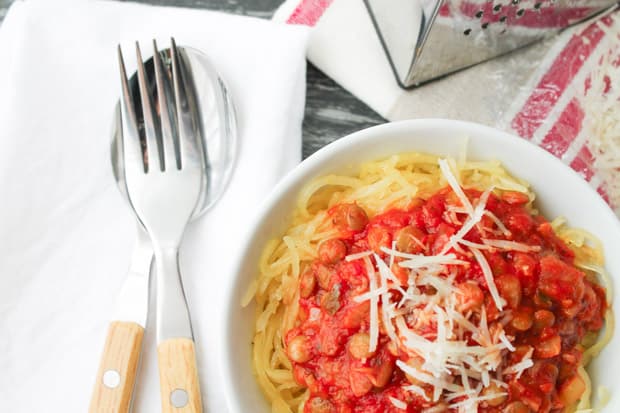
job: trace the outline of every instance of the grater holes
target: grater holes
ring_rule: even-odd
[[[519,18],[523,16],[525,12],[525,9],[521,8],[522,9],[519,9],[516,13],[517,18]]]
[[[484,13],[481,9],[480,11],[479,11],[475,14],[476,18],[480,19],[481,18],[483,17]]]
[[[539,10],[541,8],[542,4],[542,2],[538,2],[534,4],[534,9]]]
[[[499,22],[504,23],[506,22],[507,18],[507,16],[503,15],[505,16],[501,16],[499,20]]]
[[[498,13],[502,8],[502,5],[500,4],[496,4],[493,8],[494,13]]]
[[[488,25],[489,27],[489,22],[486,22],[482,24],[481,27],[483,29],[487,29]]]
[[[520,0],[513,0],[510,2],[514,5],[516,5],[520,3]]]
[[[472,31],[473,30],[469,28],[467,29],[462,33],[466,36],[470,35]]]

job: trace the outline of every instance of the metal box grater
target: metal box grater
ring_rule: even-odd
[[[381,42],[400,86],[404,88],[411,88],[430,80],[476,64],[535,42],[555,33],[562,29],[617,7],[619,0],[364,0]]]

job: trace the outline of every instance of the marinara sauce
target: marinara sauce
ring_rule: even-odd
[[[333,225],[339,229],[339,237],[325,241],[319,247],[317,259],[305,268],[300,277],[299,290],[299,312],[296,326],[285,335],[285,343],[296,381],[310,390],[310,396],[303,409],[307,413],[340,413],[419,412],[431,406],[445,406],[444,412],[451,411],[446,401],[431,402],[403,388],[411,381],[395,364],[399,358],[407,362],[408,356],[391,341],[380,324],[378,344],[375,352],[369,353],[369,301],[357,302],[353,298],[370,290],[368,277],[362,260],[345,261],[347,255],[371,250],[385,259],[384,247],[409,253],[429,255],[437,254],[460,227],[451,216],[448,205],[461,205],[447,187],[426,200],[415,199],[407,209],[392,209],[369,219],[363,209],[355,204],[339,204],[327,211]],[[489,249],[483,252],[491,268],[499,294],[507,303],[501,314],[491,297],[480,266],[473,257],[462,250],[454,252],[460,260],[468,261],[469,265],[458,267],[455,285],[464,293],[465,309],[475,313],[485,309],[490,329],[497,323],[501,323],[515,350],[503,353],[503,366],[518,363],[529,351],[533,365],[520,374],[504,374],[505,396],[479,403],[478,411],[488,413],[561,412],[579,399],[586,385],[577,373],[584,349],[580,344],[587,333],[602,329],[607,305],[603,289],[586,278],[585,274],[574,266],[574,253],[555,234],[549,222],[539,215],[533,216],[526,207],[528,196],[514,192],[503,192],[501,197],[491,194],[485,207],[504,225],[508,232],[499,231],[497,222],[485,215],[480,224],[497,229],[495,238],[536,246],[535,251],[521,252]],[[390,269],[405,285],[408,272],[396,263]],[[464,238],[480,244],[482,235],[475,226]],[[481,196],[479,191],[465,190],[473,204]],[[398,408],[389,398],[405,402],[407,409]]]

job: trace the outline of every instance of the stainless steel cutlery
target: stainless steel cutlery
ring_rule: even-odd
[[[187,224],[198,202],[204,178],[202,155],[203,151],[193,91],[188,85],[189,80],[173,40],[172,47],[172,84],[168,81],[155,43],[154,65],[159,113],[154,112],[154,98],[149,89],[139,45],[136,46],[140,92],[140,106],[136,105],[130,91],[122,54],[119,47],[119,58],[123,93],[121,103],[125,176],[129,198],[135,212],[150,236],[156,260],[157,274],[157,318],[158,356],[163,412],[182,408],[189,412],[202,412],[202,405],[191,322],[183,289],[178,260],[178,249]],[[138,116],[143,119],[144,127],[141,132]],[[171,92],[175,98],[168,101]],[[145,139],[139,139],[142,131]]]
[[[231,175],[236,149],[236,126],[233,106],[223,82],[200,51],[177,47],[173,38],[170,50],[159,51],[154,41],[154,57],[143,62],[140,48],[136,43],[137,72],[128,79],[120,46],[118,51],[122,88],[120,103],[117,108],[112,147],[112,165],[119,188],[136,214],[137,240],[128,274],[118,299],[117,310],[109,329],[89,412],[127,412],[130,408],[148,310],[149,273],[154,252],[157,266],[157,339],[162,405],[162,412],[201,412],[202,408],[192,328],[178,265],[178,249],[187,223],[215,203],[225,188]],[[200,71],[197,86],[192,71],[196,66]],[[208,136],[202,135],[205,129],[209,130]],[[213,148],[207,157],[208,145]]]

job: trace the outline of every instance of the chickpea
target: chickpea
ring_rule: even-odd
[[[566,364],[570,365],[574,365],[578,363],[581,358],[581,353],[579,353],[579,350],[573,349],[572,351],[566,352],[562,354],[562,359]],[[574,353],[577,352],[577,354]]]
[[[309,349],[309,341],[307,337],[303,335],[300,335],[293,338],[288,344],[287,349],[287,353],[290,360],[297,363],[304,363],[311,359],[311,355]]]
[[[541,358],[549,358],[557,356],[561,351],[562,344],[561,339],[559,335],[556,335],[543,341],[538,342],[535,346],[535,356]]]
[[[300,296],[303,298],[308,298],[313,292],[315,288],[316,284],[316,279],[312,270],[308,265],[304,270],[300,276],[299,286]]]
[[[307,401],[306,408],[309,413],[336,413],[336,408],[329,400],[318,397],[313,397]]]
[[[321,302],[321,306],[328,314],[333,315],[340,309],[340,300],[339,302],[340,294],[340,284],[335,284],[331,290],[322,297]]]
[[[579,400],[583,394],[586,388],[586,386],[583,379],[577,374],[567,380],[560,386],[559,393],[559,397],[565,406],[571,406]]]
[[[355,204],[341,204],[334,209],[332,217],[332,222],[338,227],[343,230],[356,231],[360,231],[364,229],[368,222],[368,217],[366,213],[362,208]]]
[[[349,381],[353,394],[358,397],[364,396],[366,394],[372,389],[373,385],[368,376],[361,372],[354,370],[349,373]]]
[[[399,251],[409,253],[421,253],[424,249],[423,244],[421,244],[424,234],[420,229],[414,226],[406,226],[397,231],[395,235],[396,245],[396,249]]]
[[[317,280],[321,289],[328,290],[330,286],[330,282],[332,275],[332,269],[320,263],[316,263],[313,269]]]
[[[519,359],[520,359],[526,355],[529,351],[533,349],[530,345],[522,344],[516,344],[515,346],[515,350],[512,354]]]
[[[519,331],[525,331],[531,328],[533,324],[534,320],[533,315],[533,311],[529,306],[524,308],[519,308],[513,312],[513,318],[511,321],[511,326]]]
[[[346,256],[347,248],[345,244],[342,240],[335,238],[324,241],[319,247],[318,252],[319,260],[324,264],[328,265],[335,264],[342,260]]]
[[[393,363],[389,362],[383,359],[380,364],[376,368],[374,385],[379,388],[385,387],[389,382],[392,376],[393,368]]]
[[[508,307],[514,309],[518,308],[521,301],[522,293],[521,284],[519,278],[514,275],[508,274],[504,274],[495,278],[495,282],[502,298],[506,300]]]
[[[514,401],[509,404],[504,408],[503,413],[529,413],[532,411],[522,402],[518,401]]]
[[[573,318],[579,313],[584,310],[583,309],[583,304],[580,302],[575,302],[575,303],[569,306],[565,307],[561,309],[562,313],[568,318]]]
[[[361,359],[367,358],[372,356],[375,352],[369,352],[369,347],[370,339],[368,333],[361,332],[353,335],[349,340],[348,348],[349,352],[354,358]]]
[[[457,294],[456,298],[457,300],[457,307],[458,311],[462,312],[466,312],[470,310],[474,310],[480,308],[483,303],[484,299],[484,295],[482,291],[476,282],[470,281],[460,284],[458,287],[460,294]]]
[[[550,364],[553,362],[536,362],[534,366],[538,363],[542,364],[537,368],[536,376],[541,380],[545,382],[545,385],[549,385],[552,390],[555,386],[559,373],[559,368],[554,364]],[[532,376],[534,375],[532,371]]]
[[[499,394],[507,392],[494,383],[490,383],[490,385],[482,389],[481,394],[483,396],[490,396],[498,393],[497,397],[486,400],[486,402],[489,406],[496,407],[504,403],[507,398],[507,394],[501,395]]]

